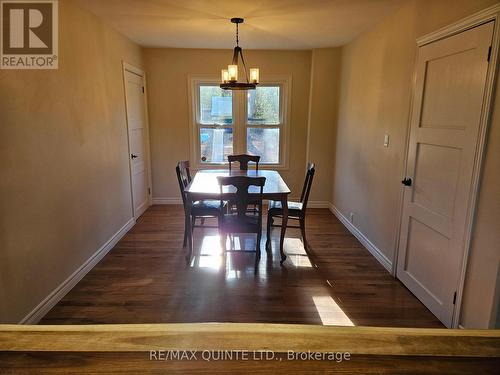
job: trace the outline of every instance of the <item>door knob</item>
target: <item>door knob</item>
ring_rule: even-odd
[[[134,158],[138,158],[138,156],[134,154],[131,154],[131,158],[134,159]]]
[[[410,178],[405,178],[402,180],[402,184],[406,186],[411,186],[412,184],[412,179]]]

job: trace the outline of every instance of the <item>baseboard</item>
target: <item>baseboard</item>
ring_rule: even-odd
[[[152,197],[152,204],[155,205],[180,205],[183,203],[181,198],[154,197],[153,199]],[[309,201],[308,204],[308,208],[329,208],[329,202],[327,201]],[[292,201],[298,201],[298,198],[290,197],[289,200]],[[268,202],[264,202],[265,205]]]
[[[356,227],[352,223],[331,203],[329,203],[329,209],[344,225],[362,244],[379,262],[390,273],[392,273],[392,262]]]
[[[307,207],[310,208],[329,208],[329,204],[331,204],[327,201],[309,201]]]
[[[153,197],[152,200],[152,204],[155,205],[176,205],[183,204],[182,199],[180,198],[175,198],[157,197]]]
[[[36,324],[89,272],[117,243],[133,226],[136,221],[132,218],[121,228],[102,246],[82,265],[52,292],[27,315],[21,320],[19,324]]]

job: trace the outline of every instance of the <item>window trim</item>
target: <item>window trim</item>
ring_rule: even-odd
[[[200,125],[211,128],[225,128],[232,127],[233,131],[233,149],[234,153],[246,153],[247,149],[246,140],[248,128],[263,127],[280,129],[280,164],[274,164],[260,163],[259,169],[289,170],[289,132],[290,117],[292,76],[283,74],[277,75],[267,75],[261,79],[262,86],[280,85],[280,124],[274,125],[253,125],[247,123],[247,91],[233,91],[233,125],[200,124],[198,116],[199,112],[198,87],[201,85],[219,85],[219,77],[213,74],[207,75],[188,75],[189,116],[190,138],[189,142],[191,165],[194,170],[224,168],[228,162],[220,163],[201,163],[199,132]]]
[[[243,120],[244,135],[242,148],[246,153],[248,150],[247,139],[248,129],[252,128],[275,129],[279,129],[279,143],[280,147],[279,154],[280,163],[267,163],[261,162],[258,166],[281,167],[287,165],[285,159],[287,155],[285,150],[282,149],[286,147],[287,140],[285,130],[287,124],[286,120],[288,117],[286,105],[288,101],[286,98],[287,94],[287,81],[276,79],[270,80],[268,79],[261,82],[259,86],[262,87],[269,87],[278,86],[280,89],[280,98],[279,96],[280,106],[279,120],[278,124],[254,124],[248,123],[248,100],[244,100]]]

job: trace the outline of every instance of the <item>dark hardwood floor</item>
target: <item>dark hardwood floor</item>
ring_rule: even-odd
[[[135,226],[93,270],[44,317],[40,324],[143,323],[189,322],[254,322],[407,327],[444,327],[399,281],[391,276],[327,209],[309,209],[307,217],[307,233],[313,255],[313,260],[306,255],[297,229],[288,229],[285,250],[289,257],[281,267],[278,249],[279,231],[275,230],[272,237],[273,250],[272,257],[264,251],[265,233],[262,239],[262,255],[257,272],[254,272],[254,253],[227,253],[227,263],[223,265],[216,229],[195,229],[195,257],[190,267],[186,267],[182,245],[183,233],[183,212],[181,206],[153,206],[140,218]],[[254,236],[235,237],[231,247],[238,249],[255,247]]]

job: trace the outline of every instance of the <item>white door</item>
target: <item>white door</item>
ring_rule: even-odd
[[[493,21],[461,33],[419,48],[416,69],[416,82],[410,132],[406,180],[397,267],[397,276],[446,326],[451,327],[457,288],[465,250],[466,218],[469,207],[473,169],[488,68],[489,52],[493,31]]]
[[[150,205],[149,168],[148,151],[148,136],[144,93],[144,81],[143,76],[126,69],[124,69],[126,101],[128,130],[130,167],[131,173],[132,197],[134,214],[134,218],[138,218]]]

